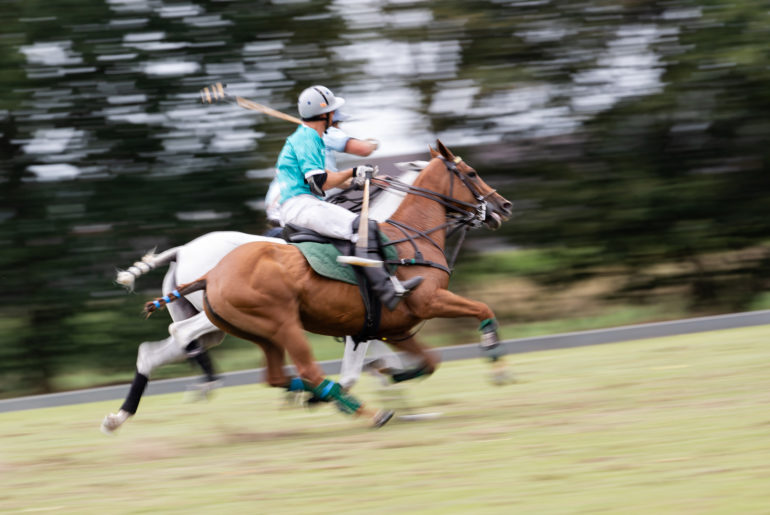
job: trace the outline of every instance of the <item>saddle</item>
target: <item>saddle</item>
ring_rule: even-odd
[[[360,213],[363,201],[363,190],[353,185],[346,188],[326,197],[326,201],[335,204],[339,205],[355,213]],[[412,184],[418,174],[428,165],[427,161],[418,161],[400,162],[394,164],[397,171],[394,175],[378,175],[377,178],[385,182],[396,180],[402,181],[408,177],[406,184]],[[374,200],[382,193],[387,190],[375,181],[371,181],[370,184],[369,196],[370,202]]]
[[[340,255],[350,255],[352,251],[352,243],[346,240],[330,238],[308,229],[287,224],[283,230],[282,237],[289,244],[296,246],[303,254],[314,271],[320,275],[331,279],[358,285],[365,308],[365,322],[359,334],[353,335],[353,339],[356,344],[374,338],[379,329],[382,307],[379,297],[373,293],[362,270],[358,267],[337,263],[336,258]],[[397,258],[397,251],[391,246],[383,246],[387,241],[383,235],[380,244],[380,254],[385,260]]]
[[[354,213],[360,213],[363,202],[363,190],[353,185],[327,197],[326,202],[338,205]],[[375,183],[370,181],[369,198],[371,203],[384,189]]]

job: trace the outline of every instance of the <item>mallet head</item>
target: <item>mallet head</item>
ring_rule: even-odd
[[[201,98],[201,103],[207,103],[211,104],[218,101],[225,99],[225,93],[224,89],[226,86],[226,84],[218,83],[202,88],[200,92]]]

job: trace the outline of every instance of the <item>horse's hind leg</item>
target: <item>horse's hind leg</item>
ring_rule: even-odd
[[[212,360],[207,350],[212,347],[218,345],[224,339],[224,334],[220,331],[211,330],[189,342],[185,348],[190,361],[200,367],[204,375],[204,380],[193,386],[203,398],[216,386],[218,379],[215,374]],[[187,299],[183,298],[174,303],[167,305],[168,312],[174,322],[180,322],[191,318],[199,314],[199,310]],[[171,262],[163,281],[162,290],[164,295],[168,295],[178,287],[178,283],[176,275],[177,269],[177,262]]]
[[[110,413],[103,421],[101,427],[102,432],[110,434],[120,427],[129,417],[135,414],[150,377],[153,370],[162,365],[183,360],[185,356],[184,351],[173,341],[173,337],[169,337],[163,340],[154,342],[145,342],[140,345],[138,350],[135,375],[130,387],[129,392],[117,414]]]
[[[208,351],[213,347],[220,344],[223,340],[225,335],[222,331],[217,330],[202,335],[192,342],[186,348],[186,355],[189,361],[198,365],[201,369],[204,375],[196,382],[187,388],[193,393],[191,400],[206,400],[212,391],[220,386],[222,382],[219,377],[216,375],[213,362]],[[198,351],[192,354],[189,351],[192,345]]]
[[[198,313],[197,315],[175,322],[170,327],[172,336],[160,341],[143,343],[139,346],[136,365],[136,372],[127,396],[118,413],[107,415],[103,421],[101,428],[103,432],[110,434],[120,427],[127,419],[135,414],[152,372],[159,367],[171,363],[181,361],[188,357],[187,349],[192,342],[197,342],[203,350],[207,349],[221,342],[225,335],[205,318],[205,313]],[[216,386],[216,379],[203,383],[199,389],[201,394],[205,395]]]
[[[400,371],[388,370],[388,372],[394,382],[401,382],[429,375],[433,373],[440,362],[440,357],[436,352],[422,345],[412,336],[405,339],[396,341],[388,342],[399,349],[405,351],[419,359],[417,364],[409,368]]]
[[[198,345],[201,345],[201,351],[193,356],[189,358],[190,361],[196,363],[201,369],[204,374],[204,382],[215,382],[218,378],[215,373],[213,363],[207,350],[198,341]]]

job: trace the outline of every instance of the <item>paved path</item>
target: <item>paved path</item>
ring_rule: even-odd
[[[605,329],[509,340],[502,342],[508,354],[521,353],[626,341],[770,324],[770,310],[758,311],[629,326]],[[0,401],[0,413],[4,412],[110,400],[121,400],[127,395],[129,384],[44,395],[21,397]],[[174,379],[151,381],[148,386],[145,395],[152,395],[182,392],[196,379],[188,377]],[[264,369],[252,369],[243,371],[222,374],[223,386],[234,386],[264,382]],[[478,345],[474,343],[463,345],[439,348],[443,361],[449,361],[476,358],[481,356]],[[340,360],[332,360],[319,363],[326,374],[337,374],[340,370]]]

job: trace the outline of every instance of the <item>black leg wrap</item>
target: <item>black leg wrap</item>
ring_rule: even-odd
[[[184,349],[187,354],[187,358],[193,358],[201,353],[205,351],[197,339],[190,342]]]
[[[136,413],[141,398],[144,392],[148,382],[148,377],[138,372],[136,372],[128,394],[121,408],[123,410],[133,415]]]
[[[216,381],[218,379],[214,372],[213,365],[211,358],[208,352],[204,350],[200,353],[194,356],[192,359],[194,361],[200,366],[205,375],[207,383],[208,382]]]
[[[429,375],[429,368],[426,364],[415,368],[405,370],[401,372],[390,375],[394,383],[406,381],[417,378],[425,375]]]

